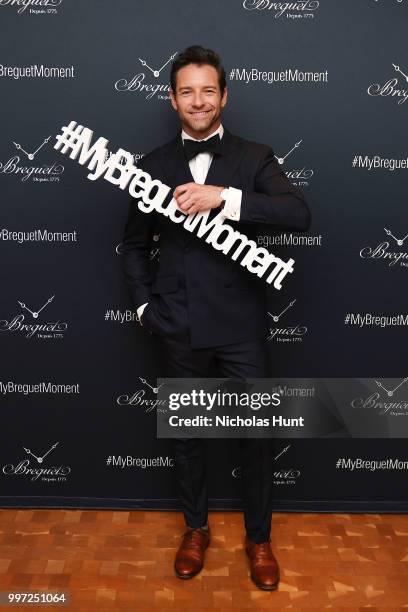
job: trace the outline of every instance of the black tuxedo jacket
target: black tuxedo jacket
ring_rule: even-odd
[[[156,334],[172,337],[189,337],[192,348],[212,347],[266,337],[267,331],[266,289],[267,283],[212,247],[160,213],[144,213],[138,209],[137,200],[132,199],[122,242],[123,253],[122,257],[124,274],[129,286],[135,309],[148,302],[142,317],[143,325]],[[310,224],[310,212],[302,192],[291,183],[276,161],[273,150],[265,145],[245,140],[232,134],[225,127],[221,142],[222,154],[213,156],[205,184],[227,187],[231,186],[242,190],[240,221],[225,220],[228,224],[255,241],[263,223],[277,230],[306,231]],[[168,199],[178,185],[194,181],[184,153],[180,130],[176,138],[143,157],[138,166],[172,188]],[[153,272],[150,257],[153,234],[160,234],[160,256],[157,269]],[[211,216],[218,213],[220,209],[213,209]]]

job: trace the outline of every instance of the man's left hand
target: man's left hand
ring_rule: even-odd
[[[173,195],[176,200],[179,207],[182,211],[188,214],[192,214],[208,210],[219,207],[223,201],[220,196],[220,192],[225,188],[221,186],[205,185],[192,182],[186,184],[180,185],[174,190]]]

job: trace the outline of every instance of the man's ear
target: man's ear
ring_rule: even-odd
[[[171,103],[174,110],[177,110],[177,103],[175,97],[175,96],[172,89],[170,88],[169,92],[170,96]]]
[[[226,86],[223,93],[221,100],[221,105],[222,109],[226,105],[228,97],[228,93],[227,86]]]

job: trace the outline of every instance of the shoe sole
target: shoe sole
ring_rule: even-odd
[[[203,566],[198,570],[195,572],[194,573],[185,575],[186,574],[180,574],[177,570],[175,564],[174,566],[174,570],[177,577],[181,579],[187,580],[192,578],[202,571],[203,567]],[[207,549],[210,543],[210,540],[206,543],[205,550]]]
[[[174,568],[176,576],[181,579],[186,580],[190,579],[197,575],[203,568],[201,568],[196,572],[192,574],[188,574],[188,575],[178,573],[177,569],[175,568]]]
[[[272,585],[267,585],[256,583],[251,574],[251,578],[254,584],[260,589],[267,591],[271,591],[276,590],[279,584],[279,580],[275,583]]]

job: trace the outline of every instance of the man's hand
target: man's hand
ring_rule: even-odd
[[[180,185],[174,190],[173,195],[176,200],[179,207],[182,211],[188,214],[204,211],[219,207],[222,202],[220,194],[224,187],[220,186],[206,185],[191,182],[186,184]]]

